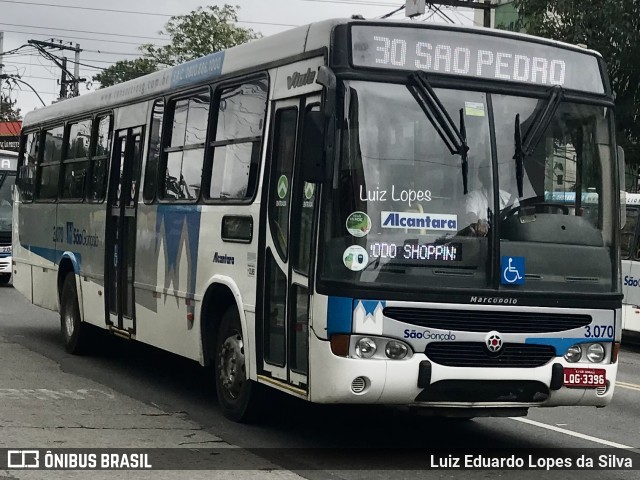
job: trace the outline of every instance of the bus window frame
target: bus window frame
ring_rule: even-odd
[[[630,206],[626,205],[627,211],[631,210],[635,210],[637,211],[635,227],[633,233],[632,240],[630,243],[629,253],[628,257],[623,256],[622,251],[620,253],[621,260],[626,261],[640,261],[640,233],[639,229],[640,217],[640,207],[636,206]]]
[[[85,193],[83,203],[92,204],[101,204],[106,201],[109,184],[109,176],[113,146],[114,142],[113,134],[114,130],[114,114],[113,109],[92,114],[92,130],[89,151],[89,166],[85,186]],[[96,157],[95,152],[97,147],[98,131],[100,125],[100,121],[105,118],[109,118],[109,151],[106,157],[106,161],[107,165],[104,183],[104,193],[101,199],[95,200],[89,198],[89,191],[90,179],[92,178],[95,164],[94,157]]]
[[[164,203],[158,194],[158,190],[160,179],[160,171],[164,168],[163,163],[163,142],[166,135],[165,130],[169,113],[167,107],[170,101],[167,96],[160,96],[151,100],[151,106],[147,121],[148,129],[148,137],[145,142],[146,154],[143,154],[143,165],[141,168],[142,202],[146,205],[153,205],[161,202]],[[145,198],[149,158],[151,150],[152,130],[156,105],[160,100],[162,103],[162,122],[159,133],[159,149],[155,175],[155,187],[149,200]],[[206,144],[205,146],[205,160],[206,158]]]
[[[200,86],[168,96],[162,97],[164,100],[164,112],[160,143],[161,148],[158,163],[156,189],[152,203],[170,204],[193,205],[200,204],[203,197],[202,193],[203,189],[203,174],[207,160],[209,146],[213,92],[213,89],[211,85]],[[166,198],[160,195],[164,189],[169,153],[179,151],[183,152],[203,148],[203,158],[202,163],[200,188],[198,195],[195,199],[174,199]],[[173,147],[164,143],[172,141],[169,133],[173,128],[175,106],[178,101],[191,98],[206,91],[209,95],[209,110],[207,118],[206,135],[204,144],[196,144],[187,146]],[[146,168],[148,156],[144,156],[144,172],[146,176]],[[150,114],[153,115],[153,107]],[[147,148],[150,141],[150,136],[147,145]],[[157,99],[153,100],[153,105]]]
[[[92,161],[91,151],[94,140],[94,126],[96,117],[93,115],[87,117],[75,118],[66,122],[65,125],[64,141],[60,165],[59,182],[57,198],[57,203],[72,204],[84,203],[87,197],[87,191],[90,169]],[[66,165],[76,163],[84,162],[88,162],[87,168],[87,172],[85,176],[83,193],[82,197],[67,198],[62,196],[64,188],[64,176]],[[91,121],[91,135],[90,135],[88,152],[87,156],[79,159],[75,158],[71,159],[67,158],[70,146],[70,132],[71,128],[74,124],[78,124],[85,121]]]
[[[261,178],[264,177],[264,158],[270,122],[271,105],[274,101],[271,97],[271,78],[268,71],[263,70],[239,77],[235,77],[218,83],[213,86],[212,106],[210,120],[210,137],[207,143],[207,149],[203,171],[203,179],[201,189],[201,199],[203,204],[214,205],[251,205],[257,197]],[[266,80],[266,94],[262,133],[260,140],[259,163],[257,169],[252,197],[223,199],[209,197],[214,153],[217,146],[216,137],[220,97],[223,90],[239,86],[257,80]],[[255,137],[242,137],[241,140],[245,141],[249,138],[259,138]],[[229,141],[224,141],[232,145],[236,139]]]
[[[37,159],[35,181],[33,198],[35,203],[40,203],[47,204],[58,203],[61,187],[61,168],[66,152],[66,146],[68,133],[67,126],[68,121],[64,121],[62,124],[58,123],[47,124],[40,129],[40,146]],[[57,182],[57,189],[55,197],[51,198],[40,198],[40,183],[43,165],[48,166],[54,165],[57,163],[59,168]],[[44,162],[44,156],[46,148],[46,133],[59,128],[63,128],[63,134],[60,155],[60,160],[57,162]]]
[[[18,166],[16,172],[16,186],[19,190],[21,203],[25,204],[29,204],[33,203],[35,199],[36,181],[37,167],[41,153],[42,129],[40,128],[37,128],[21,132],[20,140],[20,144],[18,158]],[[28,156],[28,152],[26,150],[28,135],[37,134],[37,141],[39,146],[34,166],[33,185],[32,184],[31,198],[25,201],[22,191],[22,174],[21,176],[22,167],[26,166],[25,160]]]

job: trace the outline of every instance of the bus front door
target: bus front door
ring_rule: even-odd
[[[316,206],[316,196],[315,185],[303,181],[301,173],[300,144],[300,133],[304,123],[304,112],[319,108],[319,97],[316,95],[304,98],[282,100],[275,104],[271,125],[269,160],[268,186],[266,196],[266,217],[261,219],[264,240],[261,270],[262,283],[261,320],[259,330],[262,358],[258,357],[259,372],[270,379],[288,384],[290,390],[305,396],[308,390],[308,376],[309,294],[310,262]]]
[[[113,158],[110,173],[107,221],[105,271],[107,275],[106,287],[107,311],[107,325],[132,334],[135,333],[134,280],[135,247],[136,231],[136,208],[141,165],[143,133],[142,126],[116,131]]]

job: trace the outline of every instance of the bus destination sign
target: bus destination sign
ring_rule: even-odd
[[[587,52],[583,53],[565,48],[523,40],[458,31],[405,27],[367,26],[354,25],[351,30],[352,36],[352,62],[355,67],[361,67],[406,70],[422,70],[438,73],[549,86],[559,85],[565,88],[596,93],[605,93],[597,57]]]

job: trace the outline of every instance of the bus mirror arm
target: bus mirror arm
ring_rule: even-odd
[[[515,147],[514,159],[516,163],[516,179],[519,199],[523,197],[523,182],[524,174],[523,170],[524,156],[525,156],[522,143],[522,137],[520,119],[520,114],[516,114],[515,119],[514,139]]]
[[[326,118],[329,118],[335,115],[335,109],[337,85],[337,80],[334,72],[328,66],[320,66],[318,72],[316,82],[324,87],[323,94],[323,107],[322,109]]]
[[[329,160],[333,158],[333,137],[332,133],[335,127],[335,116],[326,118],[323,111],[315,110],[307,110],[304,115],[302,135],[302,145],[301,158],[303,161],[303,175],[304,181],[311,183],[324,183],[330,180],[331,176],[330,168],[333,163]]]

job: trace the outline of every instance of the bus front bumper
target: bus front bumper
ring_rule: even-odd
[[[561,357],[555,357],[545,365],[534,368],[487,368],[443,366],[431,361],[422,353],[414,353],[412,357],[404,360],[364,359],[339,357],[333,354],[329,342],[316,338],[310,341],[310,365],[322,365],[311,372],[309,397],[311,401],[319,403],[372,404],[404,405],[420,407],[464,408],[487,409],[564,406],[605,406],[611,402],[617,373],[617,364],[570,364]],[[558,383],[558,375],[565,368],[596,368],[606,370],[606,387],[593,388],[565,387]]]
[[[10,256],[3,256],[5,257],[0,257],[0,275],[11,275],[12,273],[12,257]]]

